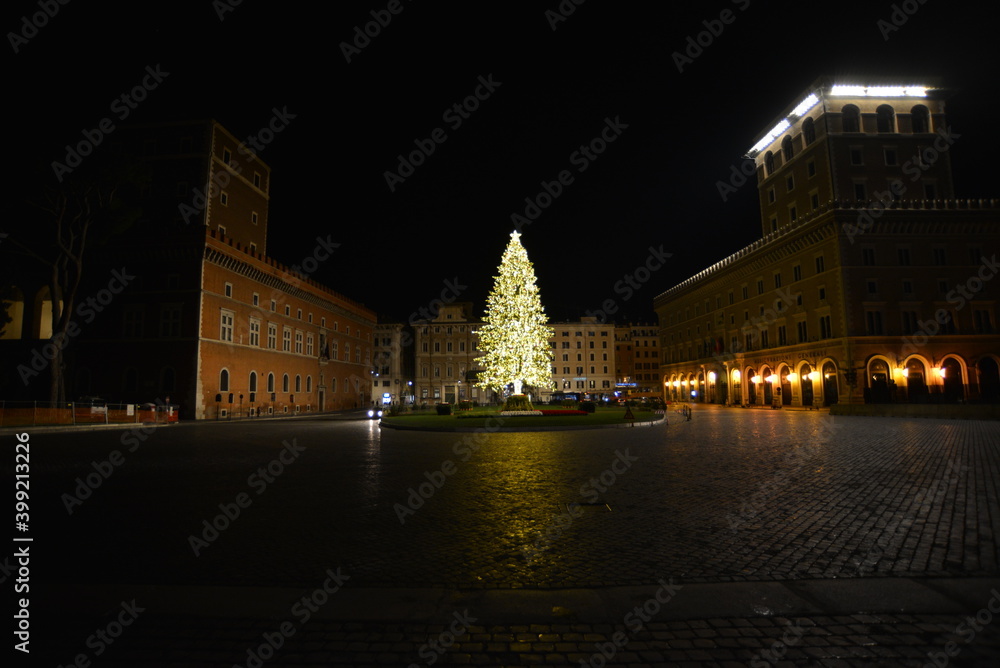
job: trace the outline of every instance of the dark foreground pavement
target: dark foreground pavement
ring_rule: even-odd
[[[184,426],[150,435],[91,497],[68,513],[60,496],[118,441],[62,441],[33,436],[32,491],[43,505],[35,512],[32,575],[32,653],[28,665],[127,666],[615,666],[723,665],[1000,666],[1000,572],[998,568],[1000,428],[995,424],[778,414],[735,410],[701,411],[691,423],[599,433],[492,435],[415,514],[400,518],[395,506],[455,449],[456,438],[380,433],[374,423]],[[247,473],[275,458],[284,440],[295,437],[307,449],[211,544],[192,550],[190,536],[218,507],[248,488]],[[558,524],[569,503],[590,498],[589,481],[613,468],[620,474],[598,497],[611,511],[592,505],[565,527]],[[625,472],[614,460],[624,447],[638,460]]]
[[[602,589],[453,591],[434,589],[351,589],[348,577],[340,589],[333,578],[326,589],[191,587],[85,587],[65,592],[70,598],[88,601],[90,612],[129,622],[116,639],[117,627],[98,628],[80,623],[82,609],[60,620],[61,638],[39,653],[59,665],[69,666],[80,653],[100,666],[416,666],[432,665],[495,666],[740,666],[994,666],[1000,664],[1000,633],[994,620],[1000,610],[1000,579],[937,579],[880,578],[863,580],[685,584],[665,580],[657,587],[615,587]]]

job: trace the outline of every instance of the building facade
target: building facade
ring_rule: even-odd
[[[401,323],[378,323],[375,328],[373,367],[371,371],[372,377],[372,393],[371,400],[377,405],[394,404],[412,405],[414,401],[413,346],[414,341],[412,328]]]
[[[553,336],[550,340],[553,356],[553,391],[574,394],[597,400],[613,398],[616,390],[615,328],[614,323],[600,323],[596,317],[586,316],[577,321],[563,322],[551,322],[547,325],[553,330]],[[548,395],[543,393],[541,399],[546,400]]]
[[[415,403],[420,404],[453,403],[460,401],[471,401],[486,403],[494,400],[493,393],[476,386],[479,368],[475,359],[483,354],[478,350],[478,330],[482,322],[473,315],[473,304],[466,302],[456,302],[441,307],[432,320],[413,324],[414,338]]]
[[[271,169],[214,120],[123,128],[116,149],[141,158],[151,177],[142,201],[143,217],[135,226],[93,251],[88,263],[88,278],[78,297],[79,334],[66,352],[70,396],[98,395],[108,400],[135,403],[158,400],[178,404],[183,418],[212,419],[269,414],[358,408],[369,405],[375,312],[313,280],[310,275],[335,252],[336,244],[318,237],[314,249],[298,265],[287,266],[266,255]],[[45,338],[45,326],[27,326],[25,322],[45,322],[45,300],[39,292],[33,303],[22,297],[13,334]]]
[[[789,107],[748,153],[756,165],[764,237],[656,297],[662,355],[660,373],[666,398],[739,405],[816,406],[841,402],[996,401],[1000,393],[1000,343],[996,331],[996,292],[989,283],[997,273],[996,252],[1000,243],[1000,208],[996,200],[958,200],[953,197],[949,150],[953,140],[944,116],[944,100],[939,91],[922,87],[844,85],[820,79]]]

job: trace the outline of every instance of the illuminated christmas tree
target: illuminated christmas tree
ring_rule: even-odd
[[[551,369],[552,355],[549,342],[553,330],[546,326],[547,319],[540,298],[533,267],[520,240],[520,234],[514,231],[504,252],[492,290],[488,297],[484,324],[479,331],[479,348],[485,355],[476,360],[484,369],[479,376],[478,386],[501,392],[513,383],[515,395],[520,395],[524,386],[551,387]]]

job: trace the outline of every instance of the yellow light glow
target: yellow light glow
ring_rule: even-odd
[[[798,374],[794,372],[792,372],[787,374],[786,379],[790,382],[794,382],[798,380]]]
[[[739,381],[741,377],[741,372],[738,370],[734,370],[732,373],[734,381]]]
[[[716,373],[713,371],[708,373],[708,378],[709,382],[714,383],[715,383],[717,377]]]
[[[759,374],[751,377],[750,380],[755,384],[759,384],[761,381],[761,377]]]
[[[808,378],[812,381],[816,381],[819,379],[820,375],[818,371],[813,371],[808,374]]]
[[[946,376],[946,370],[944,367],[940,367],[935,369],[935,370],[937,374],[940,378],[945,378]]]
[[[772,373],[773,374],[771,374],[765,378],[765,381],[772,384],[778,381],[778,376]]]
[[[908,377],[908,368],[902,368],[902,371],[901,371],[903,378]]]

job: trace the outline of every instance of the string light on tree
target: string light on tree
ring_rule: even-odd
[[[524,386],[551,387],[551,371],[552,355],[548,339],[554,334],[546,324],[548,319],[541,303],[533,266],[520,240],[520,233],[515,231],[503,254],[494,285],[488,297],[484,324],[479,331],[479,347],[485,354],[476,360],[484,370],[480,372],[478,386],[501,392],[510,384],[514,384],[514,395],[520,395]]]

